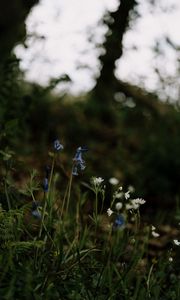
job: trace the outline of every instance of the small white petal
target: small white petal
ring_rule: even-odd
[[[129,204],[126,204],[126,210],[130,210],[133,209],[133,205]]]
[[[127,191],[125,194],[125,198],[127,201],[130,197],[130,191]]]
[[[113,211],[109,208],[108,207],[107,212],[108,216],[110,217],[113,213]]]
[[[92,183],[95,185],[99,186],[104,180],[103,178],[99,177],[93,177],[92,179]]]
[[[128,188],[128,189],[132,194],[135,190],[135,189],[131,184]]]
[[[122,193],[124,192],[118,192],[120,193],[116,192],[115,192],[113,196],[114,196],[114,199],[118,199],[122,198],[124,194]]]
[[[139,208],[139,204],[135,203],[133,204],[132,205],[133,209],[135,210]]]
[[[117,178],[113,177],[109,179],[109,183],[113,185],[117,185],[119,182],[119,180]]]
[[[154,231],[152,231],[152,236],[155,237],[159,237],[160,236],[159,233],[158,233]]]
[[[117,211],[118,211],[122,208],[123,204],[121,202],[117,202],[115,206]]]
[[[135,203],[140,205],[145,204],[146,201],[144,199],[140,198],[138,198],[130,200]]]
[[[176,238],[175,240],[173,240],[175,245],[180,246],[180,240],[179,242]]]

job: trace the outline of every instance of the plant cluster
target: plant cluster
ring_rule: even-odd
[[[100,177],[92,177],[89,183],[83,183],[87,191],[81,192],[78,182],[78,175],[84,171],[85,167],[84,155],[87,150],[87,147],[78,147],[72,161],[72,167],[69,172],[66,189],[63,196],[56,184],[58,177],[54,167],[59,163],[61,154],[64,147],[57,138],[53,145],[53,150],[50,154],[52,161],[51,166],[46,166],[42,184],[39,184],[37,172],[32,172],[29,182],[18,192],[21,197],[28,197],[28,203],[24,204],[22,200],[20,207],[12,198],[11,183],[6,171],[1,186],[1,190],[5,189],[4,195],[5,199],[0,209],[0,237],[1,241],[0,252],[0,299],[41,299],[54,300],[65,299],[90,300],[94,299],[101,300],[110,300],[161,299],[165,300],[176,299],[180,298],[179,273],[179,264],[176,250],[179,246],[180,242],[177,234],[169,243],[168,249],[160,256],[156,255],[152,256],[149,252],[149,242],[160,239],[160,234],[157,228],[152,224],[142,224],[140,213],[141,205],[145,205],[145,199],[132,197],[134,191],[132,187],[124,191],[123,187],[118,186],[119,182],[117,178],[110,178],[108,182],[112,185],[113,191],[110,207],[106,209],[104,201],[106,190],[106,184],[104,179]],[[12,157],[8,155],[7,161]]]

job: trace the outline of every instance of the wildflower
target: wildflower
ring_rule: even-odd
[[[173,257],[169,257],[169,262],[172,262],[173,261]]]
[[[100,186],[101,184],[101,183],[105,180],[100,177],[93,177],[92,179],[92,183],[96,186]]]
[[[41,219],[41,215],[40,210],[39,212],[36,208],[36,210],[33,210],[32,213],[33,216],[38,219]]]
[[[113,211],[109,208],[108,207],[107,213],[109,217],[113,214]]]
[[[120,182],[119,181],[117,178],[113,177],[109,179],[109,183],[112,185],[116,185]]]
[[[55,151],[59,151],[63,149],[64,147],[57,138],[54,142],[54,149]]]
[[[118,199],[123,197],[124,193],[122,192],[118,192],[116,191],[113,196],[114,199]]]
[[[118,211],[122,208],[123,204],[121,202],[117,202],[115,207],[116,207],[117,212]]]
[[[135,189],[131,184],[128,188],[128,191],[132,193],[136,190]]]
[[[176,239],[173,240],[175,245],[180,246],[180,241],[179,241]]]
[[[40,205],[41,204],[37,202],[33,202],[32,205],[32,214],[35,218],[40,219],[41,219],[41,212],[39,211]]]
[[[137,210],[139,208],[139,204],[135,202],[131,201],[132,205],[132,209]]]
[[[146,201],[145,200],[141,198],[136,198],[138,199],[132,199],[131,201],[132,203],[142,205],[146,203]]]
[[[158,233],[154,231],[152,231],[152,236],[155,237],[155,238],[160,236],[159,233]]]
[[[50,173],[51,169],[49,166],[46,166],[45,168],[45,172],[46,176],[44,177],[49,178]]]
[[[48,182],[48,178],[44,178],[43,187],[44,192],[48,192],[49,186]]]
[[[79,175],[78,172],[77,166],[73,166],[72,175],[77,176]]]
[[[155,236],[155,238],[160,236],[159,233],[156,232],[155,230],[156,230],[155,226],[152,225],[151,227],[152,231],[151,233],[154,238]]]
[[[127,204],[125,205],[126,209],[126,210],[130,210],[133,209],[133,205],[131,204]]]
[[[132,199],[129,204],[128,202],[126,205],[126,209],[129,210],[131,209],[136,210],[138,209],[140,205],[144,204],[146,201],[144,199],[139,198],[135,199]]]
[[[127,191],[125,194],[125,198],[127,201],[130,197],[130,191]]]
[[[125,220],[123,216],[121,215],[117,215],[116,219],[115,220],[113,225],[113,229],[118,229],[123,228],[123,227],[125,224]]]
[[[74,163],[73,167],[72,174],[76,176],[78,175],[78,167],[81,171],[84,170],[86,166],[85,167],[85,162],[82,158],[82,153],[87,151],[87,148],[86,147],[82,148],[84,147],[78,147],[76,151],[75,157],[73,159]]]

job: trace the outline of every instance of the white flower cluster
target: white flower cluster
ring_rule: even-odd
[[[115,206],[117,212],[118,212],[122,209],[123,205],[121,202],[117,202]],[[114,212],[114,211],[110,209],[112,208],[108,208],[107,211],[108,216],[110,217]]]
[[[117,212],[118,212],[122,209],[123,205],[121,202],[117,202],[115,206]],[[114,213],[113,209],[112,211],[111,208],[108,208],[107,213],[109,217]]]
[[[99,177],[92,177],[92,183],[96,186],[100,186],[100,184],[105,180],[103,178]]]
[[[135,199],[130,200],[130,202],[125,205],[127,206],[125,206],[127,210],[132,210],[130,209],[136,210],[140,207],[138,206],[145,204],[146,201],[145,200],[141,198],[139,198]]]
[[[114,192],[113,197],[113,202],[111,203],[114,203],[116,199],[119,199],[119,203],[118,201],[115,205],[116,212],[115,212],[110,208],[108,208],[107,212],[108,216],[111,216],[113,213],[118,214],[121,209],[130,210],[137,210],[140,206],[141,205],[145,204],[146,201],[143,199],[142,198],[130,199],[131,195],[130,197],[131,190],[133,193],[134,189],[133,187],[129,187],[128,191],[126,192],[121,191],[123,190],[122,186],[121,186],[117,189],[118,190]],[[113,178],[112,178],[113,180],[115,179]],[[126,201],[123,200],[125,199]]]
[[[156,227],[152,225],[151,228],[151,233],[154,238],[155,236],[155,238],[160,236],[159,233],[158,233],[154,230],[156,230]]]

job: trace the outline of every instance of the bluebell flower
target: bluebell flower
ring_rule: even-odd
[[[118,229],[123,228],[125,224],[125,220],[123,216],[120,214],[118,214],[113,224],[113,228],[114,230]]]
[[[49,178],[50,172],[51,172],[51,168],[49,166],[45,166],[45,177],[48,178]]]
[[[48,192],[49,186],[48,182],[48,178],[44,178],[43,184],[43,188],[44,192]]]
[[[76,151],[75,157],[73,159],[74,162],[72,174],[76,176],[78,175],[78,169],[82,170],[81,171],[85,169],[86,165],[85,166],[85,162],[82,157],[82,153],[86,152],[87,151],[89,150],[85,147],[78,147]]]
[[[35,218],[40,219],[41,219],[41,213],[38,209],[39,206],[40,208],[40,203],[38,202],[33,202],[32,205],[32,214]]]
[[[41,217],[41,212],[40,212],[36,209],[37,210],[33,210],[32,213],[33,216],[38,219],[41,219],[42,215]]]
[[[54,142],[54,149],[55,151],[59,151],[63,149],[64,147],[57,138]]]
[[[77,176],[79,175],[78,172],[77,166],[75,165],[73,166],[72,175]]]

